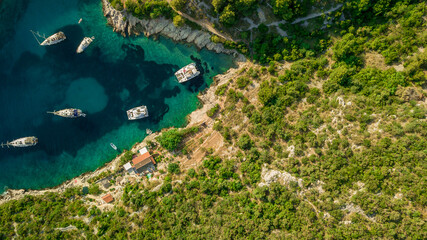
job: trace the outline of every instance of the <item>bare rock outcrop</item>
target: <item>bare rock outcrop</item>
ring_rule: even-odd
[[[154,35],[161,35],[169,38],[175,41],[192,43],[196,45],[199,49],[206,48],[209,50],[219,53],[223,53],[231,55],[235,57],[239,60],[244,61],[244,57],[235,50],[229,49],[225,49],[223,45],[219,43],[213,43],[211,40],[211,34],[205,31],[192,29],[189,26],[177,27],[173,24],[171,20],[162,17],[155,19],[139,19],[124,10],[120,11],[117,10],[112,7],[108,0],[102,0],[104,15],[108,19],[108,24],[112,26],[114,31],[122,34],[123,36],[138,35],[142,33],[148,37]]]

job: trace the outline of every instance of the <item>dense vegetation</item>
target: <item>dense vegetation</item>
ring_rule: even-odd
[[[163,0],[128,0],[124,1],[120,0],[109,0],[113,7],[119,10],[127,9],[125,10],[133,14],[133,16],[141,18],[149,18],[153,19],[162,16],[169,18],[172,18],[173,12],[167,1]]]
[[[242,69],[239,76],[217,87],[215,94],[226,103],[222,106],[216,105],[206,113],[215,120],[213,128],[222,135],[227,148],[234,148],[236,153],[228,158],[219,157],[207,149],[202,162],[193,168],[187,168],[173,159],[164,159],[167,164],[162,181],[144,181],[126,184],[122,195],[112,210],[102,211],[94,204],[91,196],[102,192],[94,183],[89,189],[69,188],[65,193],[28,196],[23,199],[10,201],[0,206],[0,239],[20,238],[157,239],[333,239],[427,239],[425,208],[427,204],[426,182],[427,136],[426,82],[427,58],[426,3],[421,1],[362,1],[348,0],[330,21],[330,27],[312,31],[292,25],[283,26],[288,32],[288,37],[283,37],[261,25],[251,45],[252,56],[255,60],[269,65]],[[277,16],[288,21],[307,14],[309,6],[321,2],[312,0],[296,1],[290,0],[252,1],[213,0],[212,4],[223,25],[232,26],[241,18],[253,13],[259,4],[269,3]],[[174,155],[184,153],[185,141],[198,132],[199,128],[170,129],[157,138],[158,151],[173,151]],[[288,174],[295,178],[287,182],[273,181],[267,184],[262,173],[269,169]],[[185,2],[173,0],[174,8],[185,9]],[[123,163],[132,157],[129,152],[123,156]],[[163,1],[132,1],[138,4]],[[61,229],[71,225],[75,227],[69,230]],[[293,63],[285,65],[284,60]]]

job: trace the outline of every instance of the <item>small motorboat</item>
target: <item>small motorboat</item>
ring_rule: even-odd
[[[114,143],[110,143],[110,145],[113,149],[117,151],[117,149],[118,149]]]
[[[147,128],[146,130],[146,134],[149,135],[151,135],[153,133],[152,130],[151,130]]]

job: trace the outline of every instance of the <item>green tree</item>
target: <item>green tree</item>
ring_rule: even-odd
[[[182,10],[185,8],[187,1],[185,0],[172,0],[171,3],[172,7],[174,7],[176,9],[181,11]]]
[[[227,1],[228,0],[212,0],[212,5],[214,8],[216,13],[221,13]]]
[[[236,15],[231,5],[227,5],[220,15],[219,19],[221,23],[222,23],[226,26],[231,26],[235,24],[236,20]]]
[[[180,27],[184,25],[185,24],[185,20],[183,19],[181,15],[176,15],[173,19],[173,24],[178,27]]]
[[[237,144],[240,148],[244,150],[248,150],[252,148],[254,144],[254,143],[248,134],[243,134],[239,139]]]
[[[183,137],[182,133],[176,129],[172,129],[168,131],[161,134],[163,135],[158,136],[156,139],[160,144],[162,147],[170,151],[176,150],[181,142],[183,138]]]
[[[175,163],[170,163],[168,166],[168,172],[172,174],[179,174],[180,172],[180,168],[179,164]]]

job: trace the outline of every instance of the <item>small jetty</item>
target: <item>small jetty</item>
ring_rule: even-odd
[[[94,36],[90,37],[85,37],[82,41],[78,47],[76,51],[78,53],[82,53],[92,42],[95,38]]]
[[[130,120],[134,120],[143,118],[148,117],[148,111],[147,107],[143,105],[144,106],[139,106],[128,110],[127,113],[128,119]]]
[[[61,31],[54,34],[46,38],[45,36],[40,34],[40,33],[30,30],[33,35],[40,46],[47,46],[56,44],[65,40],[66,38],[65,34]],[[38,38],[38,37],[44,39],[44,41],[40,42]]]
[[[197,70],[196,65],[195,63],[190,63],[176,72],[175,75],[177,78],[179,83],[183,83],[192,79],[200,75],[200,71]]]
[[[34,146],[38,143],[38,139],[36,137],[32,136],[30,137],[25,137],[14,140],[10,142],[4,143],[6,144],[2,143],[1,142],[1,146],[2,148],[6,146],[9,147],[27,147]]]
[[[65,109],[57,111],[47,112],[48,113],[63,117],[68,118],[86,117],[86,114],[83,113],[82,110],[74,108],[67,108],[69,109]]]

